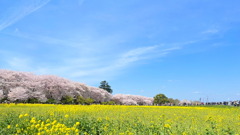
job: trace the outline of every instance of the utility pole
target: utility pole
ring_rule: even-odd
[[[208,95],[206,100],[207,100],[206,103],[207,101],[207,105],[208,103]]]

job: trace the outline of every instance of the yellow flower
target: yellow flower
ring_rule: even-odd
[[[76,124],[76,126],[80,125],[80,122],[76,122],[75,126]]]
[[[24,114],[25,117],[30,115],[26,114],[28,113]]]
[[[17,133],[21,133],[21,130],[19,129],[18,128]]]
[[[38,124],[34,126],[36,127],[34,128],[38,128],[40,125],[40,124]]]
[[[50,122],[50,119],[47,119],[46,121],[47,123]]]
[[[30,122],[31,123],[36,123],[36,121],[34,117],[33,117]]]
[[[53,126],[57,121],[58,120],[54,120],[52,123]]]
[[[21,114],[20,113],[19,118],[22,118],[24,116]]]
[[[171,126],[169,124],[165,124],[164,127],[167,128],[171,128]]]
[[[68,118],[70,116],[66,114],[65,117],[66,118]]]
[[[8,125],[7,128],[10,129],[11,127],[11,125]]]

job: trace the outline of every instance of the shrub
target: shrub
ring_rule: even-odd
[[[47,100],[46,103],[49,104],[56,104],[57,102],[57,101],[51,98]]]
[[[107,102],[103,102],[100,104],[107,105],[113,105],[117,104],[113,101],[109,101]]]
[[[28,103],[39,103],[39,100],[36,98],[29,98],[25,101]]]
[[[81,96],[77,96],[74,100],[75,105],[76,104],[80,104],[85,105],[83,104],[89,105],[93,103],[95,101],[93,99],[89,98],[85,98]]]
[[[73,102],[73,98],[70,96],[64,96],[63,98],[62,96],[61,103],[66,104],[72,104]]]
[[[88,105],[92,104],[94,101],[94,100],[90,98],[86,98],[85,100],[85,104]]]
[[[77,96],[74,101],[75,104],[84,104],[85,102],[85,98],[84,98],[81,96]]]

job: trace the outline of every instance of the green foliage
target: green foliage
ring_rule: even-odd
[[[168,98],[170,104],[171,103],[173,105],[178,105],[180,102],[178,99]]]
[[[162,105],[166,103],[169,103],[169,101],[167,97],[163,94],[159,94],[155,96],[154,99],[154,103],[160,105]]]
[[[18,99],[13,102],[15,103],[25,103],[27,101],[24,102]]]
[[[66,104],[72,104],[73,102],[73,98],[70,96],[64,96],[63,98],[62,96],[61,103]]]
[[[36,98],[29,98],[25,101],[28,103],[39,103],[40,101]]]
[[[111,88],[111,87],[108,83],[108,82],[104,80],[105,81],[101,81],[100,84],[99,88],[101,88],[105,90],[110,93],[114,92],[113,91]]]
[[[46,103],[49,104],[56,104],[57,102],[57,101],[51,98],[47,100]]]
[[[113,105],[117,104],[113,101],[106,101],[108,102],[103,102],[100,104],[107,105]]]
[[[81,96],[77,96],[74,101],[75,104],[85,104],[85,98],[84,98]]]
[[[77,96],[74,101],[75,104],[84,104],[89,105],[93,103],[95,101],[93,99],[89,98],[85,98],[81,96]]]
[[[92,104],[94,101],[94,100],[90,98],[86,98],[88,99],[85,99],[85,104],[88,105]]]
[[[9,101],[7,97],[5,97],[1,99],[0,102],[2,103],[6,101]]]

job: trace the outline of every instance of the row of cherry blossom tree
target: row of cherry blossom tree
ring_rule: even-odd
[[[111,101],[117,104],[130,105],[153,105],[153,98],[146,97],[133,95],[125,95],[121,94],[113,95],[105,90],[100,88],[93,87],[77,82],[72,81],[59,77],[52,75],[36,75],[32,73],[26,72],[20,72],[0,69],[0,100],[4,101],[3,100],[11,102],[24,102],[30,99],[35,99],[40,102],[57,101],[55,102],[60,103],[65,97],[70,97],[75,100],[80,97],[84,99],[92,99],[96,103],[100,103],[107,102]],[[36,100],[31,100],[34,101]]]

